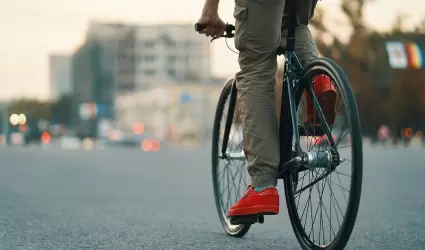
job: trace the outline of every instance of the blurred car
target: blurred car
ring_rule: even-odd
[[[131,132],[124,132],[115,130],[111,132],[107,141],[107,144],[116,146],[129,147],[134,147],[141,148],[145,151],[158,151],[160,148],[160,140],[155,136],[145,132],[145,133],[138,135]]]

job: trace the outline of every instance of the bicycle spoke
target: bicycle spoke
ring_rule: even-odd
[[[302,150],[308,155],[309,165],[293,168],[291,175],[293,184],[291,192],[291,197],[300,226],[304,230],[304,234],[300,233],[299,242],[305,242],[305,246],[321,249],[333,244],[340,233],[346,226],[343,222],[346,218],[349,201],[352,190],[350,184],[353,180],[353,162],[351,158],[353,154],[351,149],[358,138],[353,138],[352,123],[353,118],[349,116],[346,102],[347,98],[343,98],[338,86],[334,85],[337,93],[334,99],[336,116],[329,124],[329,133],[325,133],[321,119],[328,119],[324,114],[317,114],[318,110],[330,112],[314,106],[314,116],[311,112],[311,107],[307,108],[307,98],[304,91],[299,102],[299,112],[300,127],[303,131]],[[323,99],[316,98],[320,105]],[[335,81],[330,74],[332,85]],[[334,161],[335,157],[339,157],[339,161]],[[301,172],[295,172],[298,168]],[[296,147],[293,143],[292,148]]]

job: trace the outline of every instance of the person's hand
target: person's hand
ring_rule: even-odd
[[[210,36],[214,38],[217,38],[223,35],[225,31],[226,25],[221,19],[218,14],[217,9],[217,7],[213,5],[206,4],[203,9],[202,14],[199,20],[198,19],[198,23],[206,25],[205,29],[198,33],[205,34],[206,36]]]

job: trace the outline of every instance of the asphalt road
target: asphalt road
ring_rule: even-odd
[[[77,151],[43,150],[36,148],[0,148],[0,249],[194,249],[299,249],[285,210],[273,220],[266,220],[264,225],[255,224],[244,238],[238,239],[227,236],[222,229],[218,220],[213,199],[210,171],[210,156],[208,150],[192,150],[184,151],[173,149],[159,153],[141,153],[134,150],[110,150],[86,152]],[[400,149],[384,148],[365,148],[364,182],[361,205],[356,226],[347,249],[396,250],[425,249],[425,157],[423,148]]]

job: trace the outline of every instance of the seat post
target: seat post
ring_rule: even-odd
[[[298,1],[300,0],[288,0],[289,18],[288,34],[287,39],[287,52],[294,52],[295,50],[295,31],[297,23],[298,13]]]

